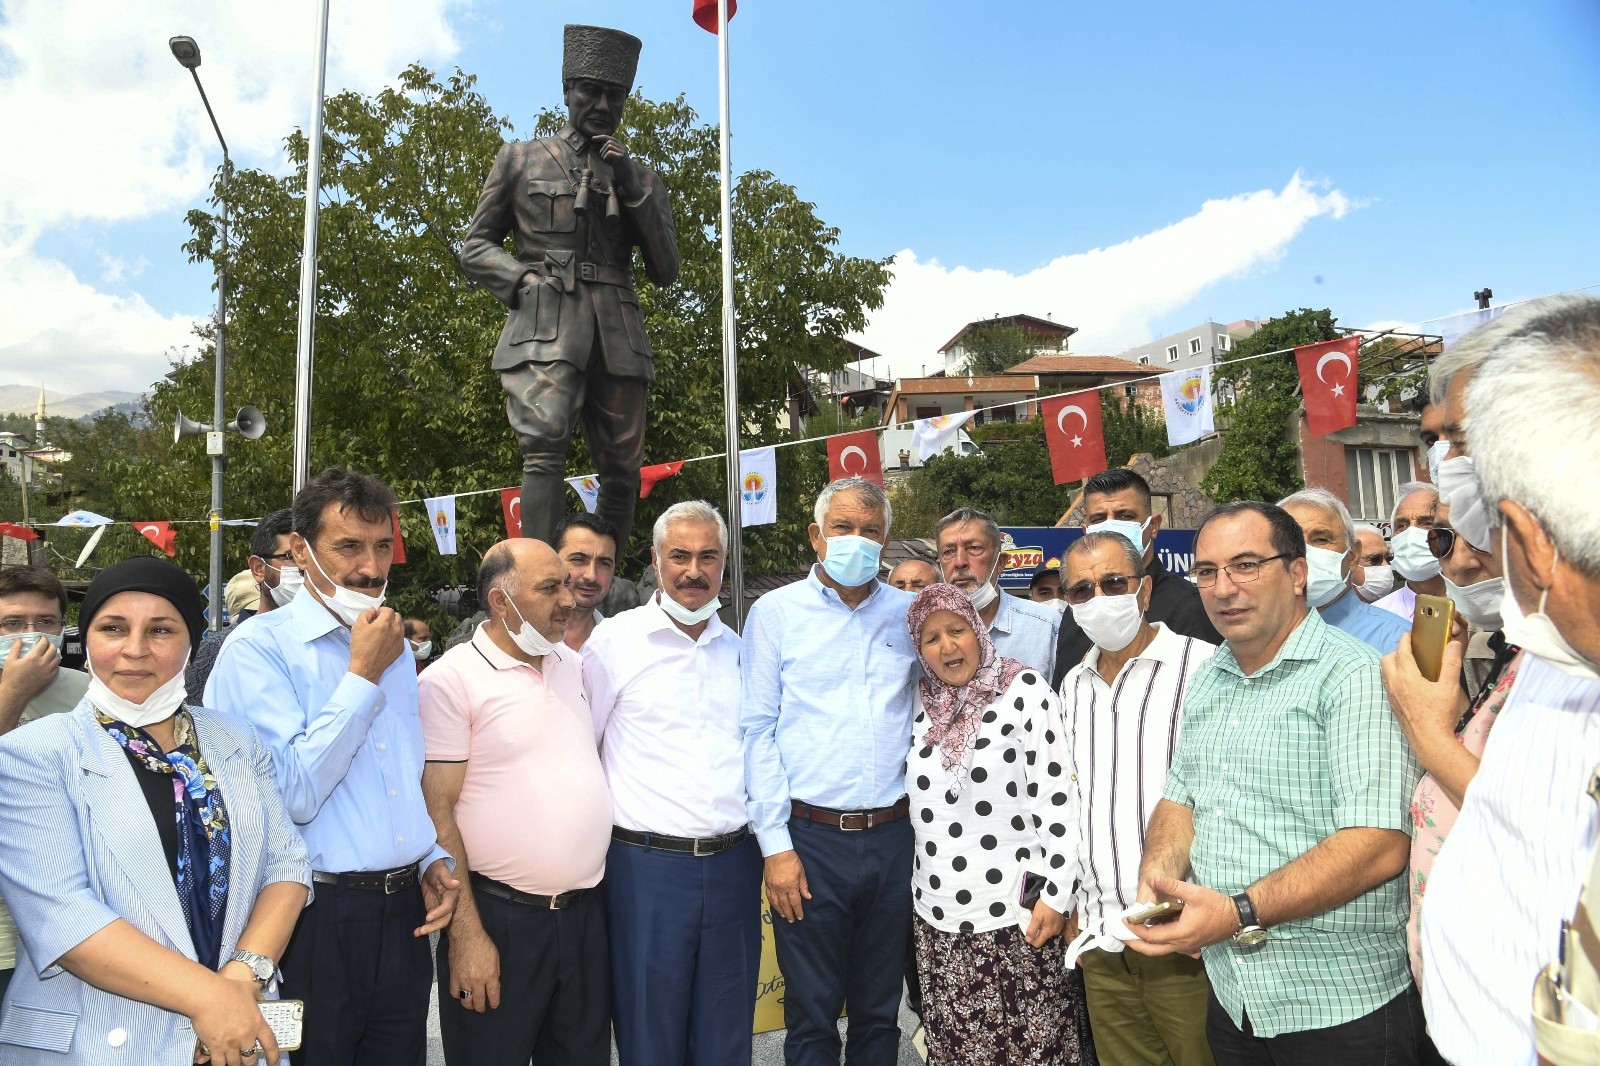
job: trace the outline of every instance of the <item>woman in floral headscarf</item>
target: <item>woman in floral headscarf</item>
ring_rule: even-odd
[[[1075,798],[1068,782],[1060,705],[1046,678],[997,652],[964,591],[938,583],[920,592],[909,609],[908,626],[924,665],[906,780],[917,840],[914,877],[915,944],[930,1064],[1062,1066],[1080,1061],[1061,935],[1071,903],[1077,844]]]

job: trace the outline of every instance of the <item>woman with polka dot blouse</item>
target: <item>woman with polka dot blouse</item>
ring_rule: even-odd
[[[906,779],[916,837],[914,876],[915,944],[930,1064],[1000,1066],[1062,1066],[1080,1061],[1061,935],[1071,900],[1077,833],[1076,800],[1068,785],[1060,703],[1044,676],[998,654],[964,592],[938,583],[921,591],[909,609],[908,625],[924,665]],[[1043,881],[1024,908],[1018,893],[1026,869]]]

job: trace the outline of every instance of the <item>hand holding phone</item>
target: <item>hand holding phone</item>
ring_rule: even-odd
[[[1440,679],[1445,649],[1451,639],[1455,608],[1454,602],[1447,598],[1420,594],[1416,598],[1412,629],[1410,637],[1413,654],[1420,672],[1427,681],[1436,682]]]
[[[1161,920],[1170,920],[1176,917],[1183,908],[1183,900],[1170,900],[1156,902],[1138,903],[1124,911],[1122,919],[1130,924],[1139,924]]]

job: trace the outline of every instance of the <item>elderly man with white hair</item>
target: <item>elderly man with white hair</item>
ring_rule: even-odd
[[[1385,535],[1377,526],[1366,522],[1356,522],[1354,526],[1356,549],[1355,565],[1352,574],[1352,583],[1360,598],[1365,602],[1372,603],[1392,592],[1395,587],[1396,577],[1391,565],[1392,560]]]
[[[1505,639],[1525,650],[1519,673],[1448,842],[1434,867],[1421,931],[1425,1005],[1431,1032],[1444,1058],[1464,1066],[1534,1064],[1537,1056],[1529,996],[1538,979],[1545,1007],[1553,1000],[1540,968],[1562,954],[1563,921],[1573,916],[1595,844],[1598,811],[1591,791],[1600,759],[1600,517],[1591,458],[1600,447],[1600,299],[1585,296],[1544,299],[1511,309],[1460,342],[1434,366],[1431,390],[1444,401],[1451,462],[1463,458],[1470,481],[1451,495],[1451,523],[1461,533],[1463,503],[1482,505],[1488,550],[1502,556],[1505,582],[1501,611]],[[1565,990],[1568,1022],[1600,1007]],[[1592,966],[1580,944],[1566,944],[1567,967]],[[1588,1046],[1585,1061],[1593,1061],[1595,1034],[1566,1032]],[[1560,419],[1529,416],[1558,403]],[[1546,1015],[1538,1032],[1542,1040],[1555,1029]]]
[[[1394,615],[1368,604],[1357,595],[1352,583],[1356,551],[1355,525],[1344,503],[1326,489],[1308,488],[1289,495],[1277,503],[1300,524],[1307,546],[1308,575],[1305,590],[1307,604],[1319,610],[1324,621],[1367,643],[1383,655],[1392,650],[1408,634],[1408,627]]]
[[[1390,523],[1389,547],[1394,571],[1404,582],[1391,593],[1376,601],[1374,605],[1397,615],[1409,625],[1413,618],[1416,596],[1420,594],[1444,596],[1446,592],[1439,559],[1434,556],[1428,542],[1428,533],[1436,523],[1440,501],[1438,488],[1429,482],[1411,481],[1400,485]]]
[[[888,539],[893,513],[882,487],[855,476],[830,483],[818,497],[809,534],[818,562],[806,579],[766,594],[752,607],[744,635],[742,723],[749,813],[763,853],[777,958],[785,978],[786,1062],[791,1066],[837,1066],[841,1056],[837,1022],[841,1009],[848,1007],[848,1062],[862,1066],[894,1066],[899,1052],[898,1010],[912,917],[913,835],[904,778],[919,676],[918,655],[906,627],[912,596],[879,580],[881,550]]]
[[[717,509],[702,500],[671,505],[654,523],[652,556],[658,587],[647,603],[605,621],[584,646],[583,671],[612,802],[614,822],[606,878],[615,1033],[622,1066],[674,1066],[690,1061],[709,1065],[749,1063],[761,941],[760,901],[761,853],[748,827],[740,721],[740,637],[717,617],[729,532]]]

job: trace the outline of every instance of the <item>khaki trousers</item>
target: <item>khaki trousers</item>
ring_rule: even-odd
[[[1206,1034],[1207,1007],[1210,988],[1202,963],[1183,954],[1151,958],[1126,950],[1119,953],[1094,949],[1080,957],[1096,1054],[1104,1066],[1214,1066],[1215,1062]]]

